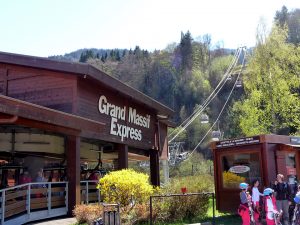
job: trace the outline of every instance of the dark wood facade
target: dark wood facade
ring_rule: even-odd
[[[262,192],[265,187],[270,187],[276,179],[276,175],[279,173],[283,174],[288,181],[289,178],[293,179],[294,176],[299,179],[298,174],[300,174],[300,156],[299,152],[300,148],[300,138],[288,136],[274,135],[260,135],[258,136],[228,140],[218,142],[214,142],[210,145],[213,151],[214,161],[214,166],[215,188],[217,203],[217,209],[223,211],[228,211],[235,212],[239,204],[239,182],[246,182],[250,184],[256,179],[260,180],[260,188]]]
[[[70,210],[79,200],[78,194],[80,162],[80,143],[82,139],[88,139],[112,143],[113,151],[117,152],[119,168],[128,168],[128,155],[134,153],[150,157],[151,173],[151,180],[154,185],[159,185],[159,158],[167,159],[167,130],[169,123],[168,118],[173,114],[172,110],[134,89],[106,74],[87,64],[63,62],[41,58],[0,52],[0,125],[18,125],[58,133],[66,137],[66,147],[65,151],[68,168],[69,190]],[[100,96],[105,96],[107,103],[126,110],[124,118],[116,120],[113,116],[100,112],[99,105]],[[132,120],[136,114],[140,115],[140,120]],[[125,136],[120,136],[122,129],[127,132]],[[149,118],[149,125],[145,126],[146,122],[142,122]],[[129,109],[135,112],[129,115]],[[71,175],[75,172],[75,176]]]

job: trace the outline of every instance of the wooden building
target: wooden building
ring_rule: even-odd
[[[20,166],[26,166],[30,172],[34,173],[41,168],[58,162],[66,166],[67,171],[68,191],[67,205],[70,213],[75,204],[80,204],[80,172],[82,163],[112,162],[116,169],[128,168],[128,160],[150,160],[150,175],[152,184],[160,186],[159,167],[159,159],[167,159],[167,129],[170,123],[168,119],[173,114],[172,110],[129,86],[88,64],[57,61],[45,58],[29,56],[0,52],[0,161],[1,166],[5,166],[5,162],[12,162]]]
[[[258,136],[248,137],[236,139],[212,142],[211,146],[214,158],[214,173],[217,208],[218,210],[236,212],[239,202],[239,183],[244,182],[251,184],[254,180],[258,179],[260,182],[260,188],[262,192],[264,187],[270,187],[274,182],[278,173],[284,174],[286,182],[293,184],[300,173],[300,137],[285,136],[279,135],[260,135]]]

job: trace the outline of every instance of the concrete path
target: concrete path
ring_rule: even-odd
[[[26,224],[29,225],[72,225],[76,223],[77,222],[75,218],[58,218],[60,219],[55,218],[57,219],[52,219],[41,221],[33,222]]]

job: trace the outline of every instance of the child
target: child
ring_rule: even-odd
[[[238,211],[239,215],[242,217],[242,221],[243,221],[242,225],[250,225],[250,220],[251,220],[250,216],[250,212],[248,202],[250,201],[251,203],[251,197],[247,192],[248,186],[250,186],[246,183],[241,183],[239,186],[241,190],[240,194],[240,198],[241,202],[239,206]]]
[[[259,212],[259,208],[260,196],[263,196],[263,194],[259,192],[258,188],[259,184],[259,180],[255,180],[253,183],[252,194],[252,200],[254,211],[254,217],[256,224],[257,225],[261,224],[259,222],[259,216],[260,216]]]
[[[266,217],[266,221],[267,225],[275,225],[275,214],[278,213],[276,206],[276,200],[273,195],[274,190],[270,188],[266,188],[263,193],[263,194],[265,197],[265,205]]]

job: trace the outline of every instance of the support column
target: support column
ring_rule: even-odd
[[[150,152],[150,174],[151,184],[155,186],[160,186],[160,182],[159,165],[159,151],[157,150],[151,149]]]
[[[123,169],[127,169],[128,167],[128,145],[120,144],[117,145],[118,155],[118,168],[119,170]]]
[[[164,178],[164,182],[165,184],[169,183],[169,165],[168,160],[161,160],[162,162],[163,170]]]
[[[66,147],[67,169],[67,176],[69,184],[68,185],[68,215],[72,215],[72,211],[74,208],[76,204],[80,204],[80,137],[76,136],[68,136],[66,140]]]

